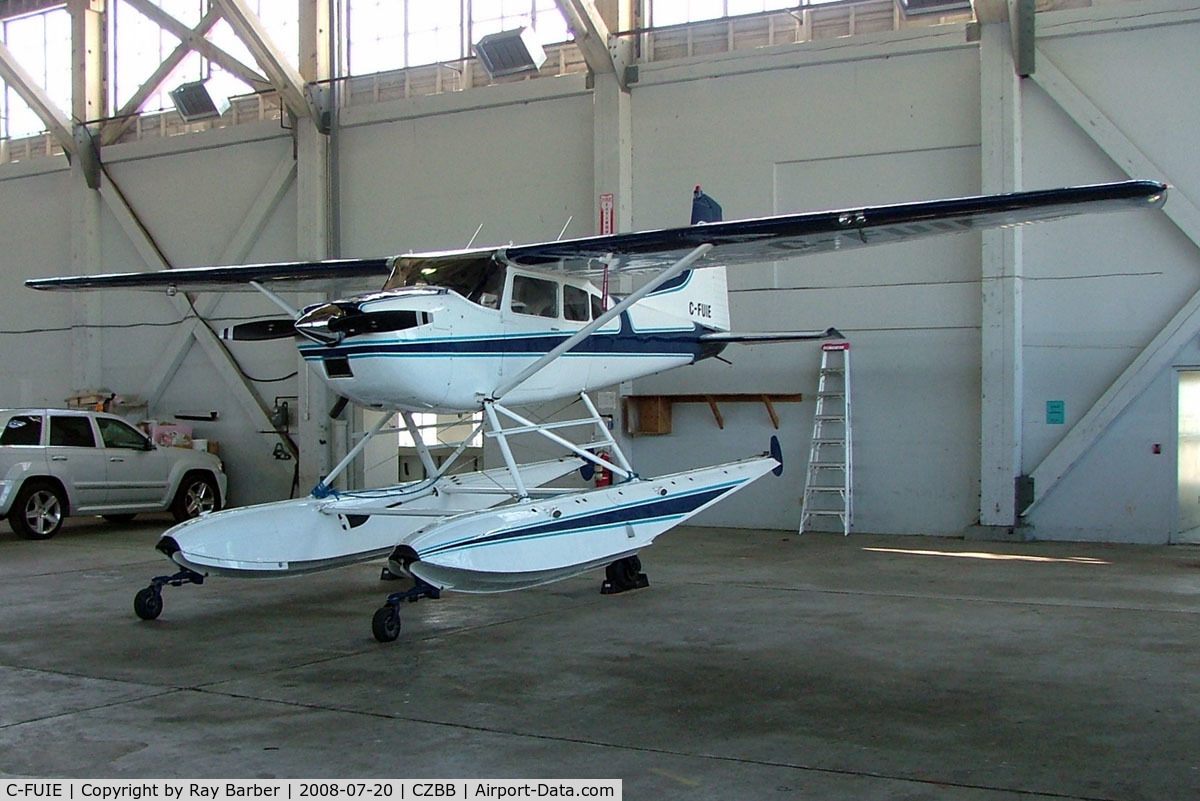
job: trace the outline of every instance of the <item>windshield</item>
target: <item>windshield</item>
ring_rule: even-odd
[[[498,308],[503,288],[505,271],[502,265],[496,263],[489,254],[484,255],[474,254],[420,258],[399,257],[395,260],[392,272],[383,287],[385,291],[406,287],[433,286],[452,290],[473,302],[491,308]]]

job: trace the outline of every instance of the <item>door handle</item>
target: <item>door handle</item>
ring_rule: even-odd
[[[121,457],[110,457],[109,461],[112,462],[122,462],[125,460]]]
[[[52,461],[67,461],[69,457],[61,455],[56,455],[50,457]]]

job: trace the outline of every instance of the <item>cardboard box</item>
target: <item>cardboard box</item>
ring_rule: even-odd
[[[191,447],[193,430],[191,425],[179,423],[156,423],[151,428],[151,437],[155,444],[161,447]]]

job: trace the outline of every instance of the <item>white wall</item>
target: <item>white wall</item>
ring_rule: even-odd
[[[1030,473],[1200,288],[1200,260],[1197,247],[1162,213],[1082,219],[1029,229],[1025,235],[1025,376],[1024,469]],[[1079,10],[1039,16],[1041,55],[1070,79],[1169,180],[1175,200],[1200,198],[1200,167],[1187,131],[1200,127],[1200,106],[1179,100],[1200,77],[1200,19],[1163,26],[1108,31],[1106,25],[1087,26],[1088,19],[1129,10],[1133,5],[1083,15]],[[1200,362],[1192,344],[1173,358],[1145,390],[1096,440],[1094,446],[1026,518],[1036,538],[1162,543],[1178,531],[1175,366]],[[1023,91],[1024,179],[1027,186],[1118,180],[1127,176],[1045,92],[1027,80]],[[1137,12],[1149,20],[1188,4],[1136,3]],[[1046,400],[1065,400],[1067,420],[1061,425],[1046,423]]]
[[[70,389],[72,308],[65,302],[39,303],[20,285],[25,279],[62,272],[70,263],[69,204],[69,176],[65,166],[46,164],[40,173],[13,164],[0,179],[0,234],[3,283],[0,304],[0,405],[15,406],[60,405]]]

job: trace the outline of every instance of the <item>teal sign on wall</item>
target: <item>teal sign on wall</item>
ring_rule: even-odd
[[[1065,401],[1061,400],[1048,400],[1046,403],[1046,423],[1051,424],[1060,425],[1065,423]]]

